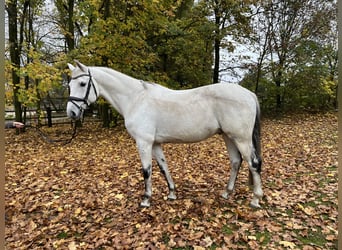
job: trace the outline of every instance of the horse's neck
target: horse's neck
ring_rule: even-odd
[[[99,86],[99,95],[103,97],[122,115],[125,116],[127,108],[131,105],[128,105],[131,103],[135,96],[139,94],[144,88],[139,80],[136,79],[116,71],[107,68],[99,67],[94,67],[93,70],[94,77]]]

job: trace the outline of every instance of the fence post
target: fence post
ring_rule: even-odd
[[[47,107],[46,109],[48,122],[48,127],[52,127],[52,114],[51,107]]]

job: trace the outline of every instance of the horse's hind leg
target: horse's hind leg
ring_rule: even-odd
[[[241,155],[238,149],[232,140],[228,138],[228,136],[224,134],[223,136],[229,155],[231,166],[231,171],[226,190],[225,191],[222,195],[223,198],[228,199],[229,195],[233,192],[235,184],[236,179],[241,165],[242,160]]]
[[[249,168],[250,173],[252,177],[253,185],[253,193],[254,195],[250,204],[251,206],[256,208],[260,208],[259,199],[261,199],[263,195],[263,193],[261,185],[261,177],[260,173],[261,167],[261,160],[256,154],[254,148],[253,150],[252,142],[248,143],[248,141],[237,141],[236,144],[244,160],[247,161]]]
[[[175,191],[175,186],[172,178],[169,172],[166,160],[160,144],[154,144],[153,147],[153,154],[155,158],[156,159],[161,172],[164,176],[166,180],[168,185],[169,191],[168,199],[173,200],[177,199],[176,198]]]

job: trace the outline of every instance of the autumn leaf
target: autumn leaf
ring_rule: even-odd
[[[280,241],[279,244],[287,248],[293,249],[297,246],[292,242],[284,241]]]
[[[141,209],[139,205],[144,191],[144,184],[139,156],[135,143],[123,128],[104,129],[96,122],[86,121],[71,144],[63,146],[45,143],[34,130],[29,128],[24,134],[17,135],[11,130],[6,130],[5,165],[5,243],[7,249],[113,249],[117,246],[125,246],[130,249],[247,249],[337,249],[337,185],[337,114],[293,114],[275,119],[265,117],[262,123],[263,167],[261,172],[264,196],[261,201],[262,209],[256,210],[249,207],[252,191],[248,186],[248,169],[245,162],[241,167],[234,191],[227,201],[219,196],[226,187],[230,172],[229,161],[224,143],[220,134],[196,144],[168,144],[163,147],[170,171],[176,185],[177,201],[167,201],[168,187],[155,162],[152,171],[153,193],[150,208]],[[50,132],[71,129],[68,125],[51,128]]]
[[[73,241],[69,243],[68,248],[70,250],[77,250],[77,247],[75,242]]]

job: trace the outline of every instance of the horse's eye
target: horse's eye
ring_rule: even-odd
[[[85,82],[81,82],[80,85],[81,87],[85,87],[86,85],[86,83]]]

